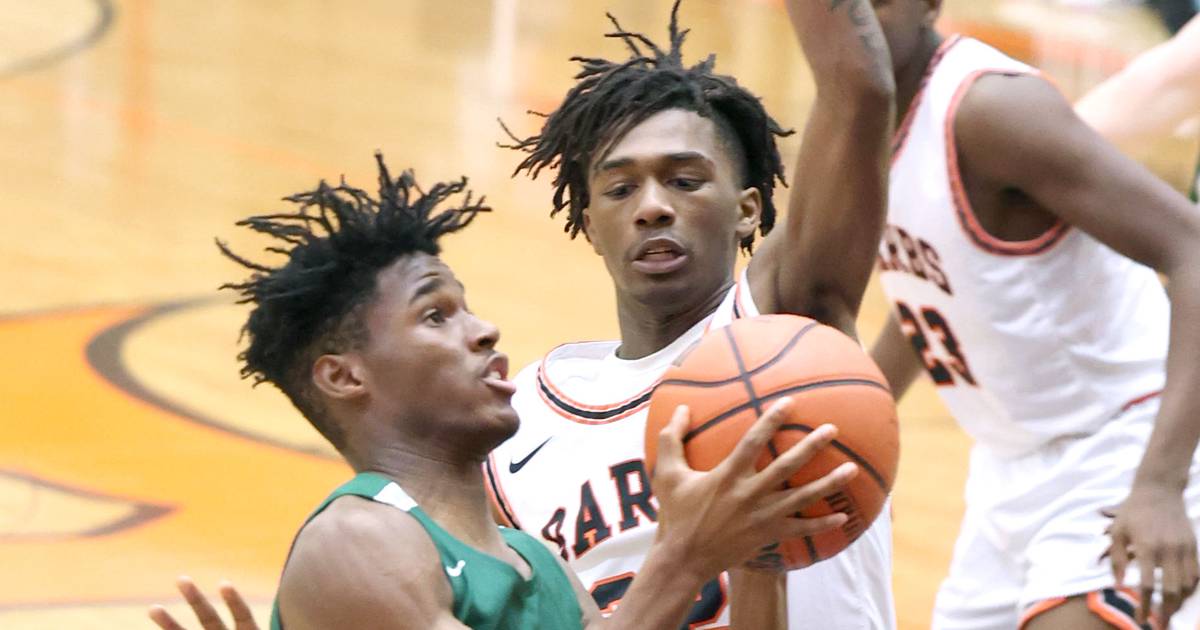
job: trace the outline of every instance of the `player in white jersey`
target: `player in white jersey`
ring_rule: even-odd
[[[885,41],[867,0],[789,0],[788,9],[818,86],[795,176],[787,224],[764,238],[741,281],[735,283],[734,268],[739,246],[749,249],[759,226],[765,234],[774,223],[773,187],[783,171],[773,137],[784,134],[756,99],[731,78],[714,74],[712,57],[690,68],[681,63],[681,40],[673,11],[670,46],[663,48],[616,27],[634,57],[623,63],[588,58],[577,83],[537,136],[515,143],[530,154],[519,170],[557,169],[555,211],[566,209],[571,233],[583,232],[605,263],[616,290],[620,341],[566,344],[520,374],[514,403],[522,417],[522,430],[491,456],[487,477],[503,518],[556,546],[604,610],[614,610],[655,535],[656,512],[642,458],[647,399],[664,371],[707,327],[761,312],[808,314],[852,334],[885,211],[885,169],[894,103]],[[893,627],[890,523],[885,516],[843,554],[791,575],[788,598],[792,627],[856,630]],[[708,585],[698,596],[689,627],[712,628],[729,624],[729,594],[762,577],[736,571],[731,586],[723,578]]]
[[[1195,601],[1171,618],[1196,585],[1198,570],[1194,529],[1200,512],[1193,458],[1200,426],[1200,215],[1185,199],[1099,138],[1038,72],[975,40],[958,37],[942,40],[933,28],[941,3],[937,0],[896,0],[875,3],[895,63],[899,123],[891,168],[888,223],[878,254],[882,283],[895,309],[873,352],[899,397],[923,368],[930,374],[950,412],[975,440],[966,491],[967,508],[949,575],[938,594],[933,627],[943,629],[1141,628],[1159,574],[1160,619],[1176,627],[1196,628]],[[1170,302],[1154,270],[1170,278]],[[1123,580],[1140,588],[1120,591]]]

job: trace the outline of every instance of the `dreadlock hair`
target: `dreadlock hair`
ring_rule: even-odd
[[[606,14],[616,30],[604,36],[623,40],[632,56],[623,62],[577,56],[570,58],[582,65],[575,84],[557,110],[548,115],[528,112],[546,118],[540,133],[522,140],[500,123],[514,143],[501,146],[528,153],[513,174],[525,172],[535,179],[543,168],[557,169],[551,217],[568,207],[565,230],[573,239],[583,227],[583,212],[589,206],[588,171],[590,164],[603,158],[596,152],[611,147],[629,130],[660,111],[677,108],[692,111],[715,122],[721,142],[729,150],[743,187],[758,188],[762,199],[760,230],[765,236],[774,225],[776,211],[772,198],[776,179],[786,186],[784,170],[776,144],[776,137],[791,136],[768,115],[757,97],[737,84],[733,77],[714,74],[715,54],[688,68],[683,66],[681,48],[689,29],[680,32],[677,19],[680,0],[675,0],[669,26],[670,48],[665,52],[645,35],[624,30],[613,15]],[[755,239],[752,234],[741,241],[742,248],[749,252]]]
[[[466,227],[479,212],[489,211],[482,197],[474,202],[469,191],[459,205],[434,213],[434,209],[448,198],[465,190],[467,179],[436,184],[426,193],[416,184],[411,170],[392,180],[381,154],[377,152],[379,191],[377,200],[362,190],[348,186],[343,178],[337,187],[321,181],[316,189],[283,198],[299,206],[297,212],[249,217],[237,223],[282,242],[265,250],[288,257],[281,267],[262,266],[234,253],[218,239],[220,252],[254,272],[245,281],[221,286],[240,293],[239,302],[254,305],[241,334],[250,340],[240,356],[242,378],[253,378],[255,386],[267,380],[277,386],[321,433],[340,450],[344,445],[344,435],[329,419],[310,377],[312,366],[321,355],[339,353],[360,347],[368,338],[363,307],[374,300],[377,274],[401,257],[421,252],[435,256],[439,254],[438,238]]]

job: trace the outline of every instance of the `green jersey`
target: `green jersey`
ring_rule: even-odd
[[[574,588],[554,555],[537,540],[520,531],[501,527],[501,533],[507,545],[525,559],[533,573],[527,581],[511,565],[463,543],[433,521],[398,484],[378,474],[361,473],[329,495],[307,520],[306,525],[338,497],[356,496],[392,506],[413,516],[427,532],[439,553],[443,571],[453,591],[453,614],[460,622],[474,629],[501,630],[568,630],[582,628],[582,615]],[[272,611],[271,629],[283,629],[277,597]]]
[[[1200,203],[1200,158],[1198,158],[1197,168],[1191,192],[1191,198],[1193,202]]]

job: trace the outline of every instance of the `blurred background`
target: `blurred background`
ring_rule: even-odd
[[[157,601],[181,610],[172,581],[185,572],[211,593],[222,577],[236,581],[264,620],[292,536],[310,509],[349,471],[276,390],[239,381],[235,356],[245,311],[215,289],[243,272],[217,254],[214,237],[252,254],[264,244],[232,223],[251,214],[283,209],[280,197],[340,176],[367,189],[374,185],[373,150],[382,149],[394,171],[412,166],[423,183],[466,174],[497,210],[464,234],[448,239],[446,257],[466,284],[473,309],[499,324],[515,369],[563,341],[617,336],[612,297],[603,266],[584,243],[564,236],[561,219],[549,220],[550,180],[509,179],[518,157],[496,145],[504,138],[497,117],[521,134],[534,131],[539,121],[525,112],[552,110],[572,83],[571,54],[624,56],[619,44],[604,37],[609,9],[630,29],[663,38],[671,0],[275,0],[198,2],[133,0],[0,0],[0,416],[0,628],[151,628],[144,609]],[[1118,1],[1072,0],[947,0],[941,30],[973,35],[1047,71],[1074,98],[1177,29],[1197,9],[1191,0]],[[901,406],[904,451],[894,505],[896,601],[901,628],[927,628],[933,600],[957,531],[968,441],[945,414],[929,385],[922,385]],[[813,87],[778,0],[684,0],[681,20],[692,30],[684,55],[693,60],[715,51],[720,69],[757,93],[784,126],[803,126]],[[1198,134],[1183,134],[1137,148],[1137,157],[1181,190],[1195,171]],[[860,326],[871,340],[885,318],[886,303],[872,286]],[[795,135],[781,146],[789,165],[797,148]]]

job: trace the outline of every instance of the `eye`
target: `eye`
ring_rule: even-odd
[[[423,321],[424,321],[433,325],[440,325],[446,322],[446,316],[444,312],[441,308],[430,308],[423,316]]]
[[[698,190],[704,183],[704,181],[700,179],[684,177],[676,177],[671,180],[671,183],[681,190],[690,191]]]
[[[607,197],[616,200],[622,199],[627,197],[634,191],[634,186],[626,183],[622,183],[609,187],[603,194]]]

